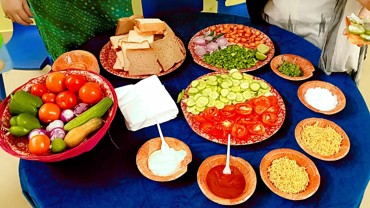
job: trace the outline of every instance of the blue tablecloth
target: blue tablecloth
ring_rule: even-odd
[[[327,76],[318,68],[310,80],[322,80],[338,86],[346,96],[347,104],[342,112],[328,116],[312,112],[300,102],[297,95],[297,89],[304,82],[294,82],[283,79],[274,74],[268,65],[249,73],[264,79],[280,92],[286,105],[286,119],[281,129],[267,141],[247,146],[231,147],[231,154],[245,159],[252,165],[257,175],[257,190],[241,207],[359,207],[370,175],[370,120],[369,111],[358,89],[349,76],[343,73],[338,73]],[[21,160],[19,167],[21,185],[25,195],[34,206],[41,207],[218,207],[219,205],[207,199],[199,189],[196,178],[198,168],[204,159],[215,154],[225,154],[226,146],[207,141],[194,133],[188,125],[182,113],[175,119],[161,125],[164,135],[181,139],[191,148],[193,159],[186,174],[174,181],[162,183],[152,181],[144,177],[137,168],[135,158],[138,150],[145,141],[159,136],[155,125],[135,132],[127,131],[122,114],[118,110],[116,116],[107,134],[93,150],[77,157],[62,162],[48,163]],[[311,197],[302,201],[290,201],[282,198],[271,192],[261,180],[259,172],[259,164],[264,155],[270,151],[279,148],[291,148],[301,152],[313,160],[321,174],[321,184],[317,192]],[[274,26],[263,26],[253,25],[245,18],[226,15],[208,14],[179,14],[162,17],[183,41],[186,46],[193,34],[210,25],[222,23],[238,23],[252,26],[266,33],[274,42],[276,54],[292,53],[305,57],[317,66],[320,50],[300,37]],[[351,148],[347,156],[339,161],[331,162],[321,161],[306,154],[298,145],[294,136],[294,130],[298,122],[309,117],[316,117],[329,119],[342,127],[350,138]],[[175,101],[179,92],[196,78],[211,71],[194,64],[189,52],[186,59],[180,68],[160,79]],[[97,36],[80,48],[92,51],[98,58],[100,48],[107,42],[113,30]],[[110,80],[115,87],[135,83],[139,81],[119,78],[103,70],[101,74]]]

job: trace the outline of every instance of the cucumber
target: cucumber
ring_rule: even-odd
[[[113,104],[113,100],[111,98],[107,97],[104,98],[96,104],[75,118],[70,121],[64,126],[64,130],[69,131],[75,128],[84,124],[91,119],[97,117],[102,117],[108,110],[112,105]]]
[[[195,105],[196,104],[194,99],[192,98],[188,98],[186,101],[187,106],[189,106],[190,107]]]
[[[256,83],[258,82],[253,82],[250,84],[250,88],[251,90],[256,92],[257,91],[261,88],[260,84]]]

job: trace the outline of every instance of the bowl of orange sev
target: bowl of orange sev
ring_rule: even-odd
[[[286,148],[283,148],[277,149],[271,151],[264,156],[260,164],[260,174],[263,181],[270,190],[281,197],[290,200],[303,200],[308,198],[314,194],[318,190],[320,183],[320,175],[316,166],[307,156],[295,150]]]
[[[319,118],[307,118],[298,123],[295,129],[295,134],[296,140],[300,147],[307,153],[316,158],[326,161],[335,161],[340,159],[344,157],[348,154],[350,147],[350,142],[348,137],[344,130],[339,126],[333,122],[325,119]]]

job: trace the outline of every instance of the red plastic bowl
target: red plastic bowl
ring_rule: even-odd
[[[19,138],[9,134],[8,130],[10,126],[9,122],[11,117],[8,106],[11,99],[10,96],[6,97],[0,105],[0,115],[2,115],[0,125],[0,146],[8,153],[16,157],[27,160],[32,160],[46,162],[52,162],[59,161],[74,157],[91,150],[103,137],[108,129],[116,113],[118,105],[117,97],[113,87],[109,81],[100,75],[92,72],[81,70],[65,70],[67,71],[51,72],[52,73],[62,73],[66,75],[71,74],[77,74],[85,76],[87,80],[98,83],[101,87],[105,97],[110,97],[113,101],[113,105],[103,117],[105,124],[89,138],[84,141],[76,147],[67,150],[61,153],[55,154],[51,153],[51,152],[41,156],[30,153],[28,147],[28,141],[27,136]],[[38,83],[45,83],[45,80],[48,74],[32,79],[12,92],[12,94],[19,90],[30,91],[31,85]]]

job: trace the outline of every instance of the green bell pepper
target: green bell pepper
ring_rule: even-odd
[[[31,94],[31,93],[21,90],[15,93],[11,96],[11,100],[9,104],[9,109],[11,114],[13,115],[17,115],[23,113],[28,113],[34,116],[36,116],[38,111],[38,107],[39,109],[43,103],[42,99],[39,97]]]
[[[23,136],[27,135],[30,131],[34,129],[41,128],[41,125],[38,119],[34,116],[28,113],[21,113],[20,115],[14,116],[10,119],[11,128],[9,130],[10,134],[17,136]]]

